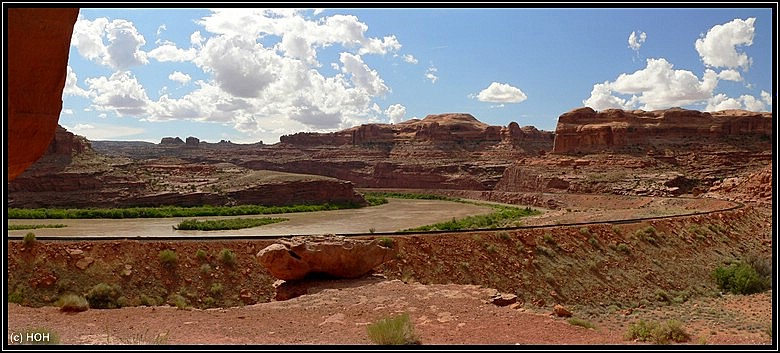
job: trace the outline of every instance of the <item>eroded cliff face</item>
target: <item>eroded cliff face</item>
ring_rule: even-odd
[[[728,110],[716,112],[702,112],[677,108],[653,111],[609,109],[597,112],[588,107],[572,110],[560,116],[556,130],[553,152],[561,154],[572,154],[608,151],[625,152],[633,150],[643,152],[648,148],[657,148],[665,146],[684,145],[693,140],[703,140],[751,137],[768,139],[772,133],[772,114],[767,112],[760,113],[741,110]]]
[[[335,203],[365,204],[363,197],[354,190],[351,182],[320,176],[252,170],[224,162],[212,164],[196,163],[177,158],[166,157],[138,160],[122,157],[107,156],[94,151],[88,140],[58,127],[46,153],[13,181],[8,183],[7,206],[12,207],[125,207],[171,205],[185,206],[254,204],[281,205]]]
[[[29,166],[44,154],[55,133],[59,116],[62,106],[62,94],[66,78],[70,41],[79,10],[75,8],[59,8],[55,9],[35,8],[8,8],[7,13],[6,31],[7,75],[7,160],[8,166],[7,173],[8,181],[13,180]]]

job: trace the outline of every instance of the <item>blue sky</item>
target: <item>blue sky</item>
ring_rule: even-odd
[[[304,131],[334,131],[365,123],[391,123],[448,112],[468,112],[487,124],[507,126],[511,121],[553,132],[560,114],[579,107],[656,110],[677,106],[706,111],[729,109],[772,111],[774,99],[772,11],[768,8],[619,9],[596,8],[320,9],[81,9],[74,31],[60,125],[91,140],[133,140],[155,142],[166,136],[196,137],[209,142],[228,140],[238,143],[277,143],[280,135]]]

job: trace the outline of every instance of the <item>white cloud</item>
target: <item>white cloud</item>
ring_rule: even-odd
[[[83,89],[78,86],[78,81],[76,73],[72,69],[68,64],[67,69],[66,80],[65,85],[63,91],[63,96],[78,96],[87,97],[89,96],[89,92]]]
[[[595,85],[589,98],[583,101],[583,104],[597,110],[610,108],[633,109],[639,104],[644,104],[638,109],[649,110],[664,109],[679,106],[683,106],[705,101],[711,97],[718,81],[718,75],[712,70],[706,70],[701,81],[692,72],[684,70],[674,70],[673,65],[662,58],[659,59],[647,59],[647,67],[630,74],[622,74],[613,82],[608,81]],[[631,95],[631,98],[621,98],[614,94]]]
[[[94,94],[92,105],[95,109],[105,111],[112,111],[121,116],[127,115],[134,116],[143,116],[149,103],[149,99],[144,89],[134,76],[124,70],[113,74],[109,77],[102,76],[97,78],[88,78],[85,80],[90,89]]]
[[[221,9],[197,21],[204,28],[189,35],[190,48],[164,41],[145,55],[160,61],[191,62],[208,76],[205,80],[194,81],[182,72],[171,72],[169,79],[193,84],[194,89],[180,97],[170,97],[166,88],[159,91],[159,99],[151,100],[136,77],[124,70],[109,76],[86,79],[86,85],[92,93],[91,109],[121,116],[132,115],[149,122],[173,120],[188,120],[217,123],[232,127],[244,135],[243,141],[260,140],[272,143],[281,135],[305,131],[332,131],[369,122],[378,122],[384,113],[374,99],[391,91],[377,70],[365,63],[366,56],[390,53],[402,47],[393,34],[376,37],[367,37],[368,27],[354,16],[336,15],[313,20],[305,17],[296,9],[255,10],[251,9]],[[335,46],[338,59],[328,57],[326,62],[333,62],[327,76],[320,71],[317,49]],[[107,52],[96,57],[105,59],[110,56]],[[399,113],[397,107],[391,112]]]
[[[483,102],[504,103],[519,103],[525,101],[527,98],[526,94],[519,89],[508,84],[495,82],[492,82],[488,87],[480,92],[475,96],[478,100]]]
[[[406,54],[403,56],[403,60],[408,63],[415,64],[419,63],[418,62],[418,60],[411,54]]]
[[[98,18],[93,21],[87,20],[80,16],[75,25],[71,40],[71,45],[75,46],[82,56],[90,60],[97,60],[102,64],[119,70],[123,70],[135,65],[139,65],[148,63],[145,52],[139,49],[145,44],[145,39],[137,30],[132,22],[121,19],[114,20],[109,22],[107,18]],[[109,45],[104,44],[103,38],[107,38]]]
[[[427,69],[425,74],[425,78],[431,81],[431,83],[435,84],[438,79],[438,75],[437,77],[435,73],[439,70],[435,67],[432,66]]]
[[[773,104],[773,98],[770,93],[767,92],[762,90],[761,93],[761,97],[762,99],[767,105],[772,106]]]
[[[746,71],[752,63],[752,59],[745,54],[737,52],[737,46],[748,46],[752,45],[755,30],[754,26],[755,18],[748,18],[747,20],[735,19],[725,24],[713,26],[702,38],[696,40],[695,47],[705,65],[712,67],[741,68]]]
[[[159,37],[163,31],[167,30],[167,27],[164,23],[157,28],[156,35]]]
[[[245,98],[258,97],[263,89],[278,79],[278,69],[281,58],[271,49],[264,48],[262,44],[258,43],[252,38],[218,36],[208,40],[204,46],[200,54],[193,62],[204,70],[214,74],[214,80],[229,94]]]
[[[161,62],[179,62],[190,61],[195,58],[197,53],[194,48],[184,49],[178,48],[174,43],[168,42],[163,42],[159,46],[148,52],[148,56],[153,58]]]
[[[145,129],[126,126],[120,126],[109,124],[88,124],[80,123],[73,126],[63,126],[69,131],[77,135],[84,136],[90,141],[101,140],[113,140],[122,137],[137,135],[145,132]]]
[[[191,79],[192,78],[188,75],[178,71],[175,71],[168,76],[169,80],[170,80],[181,83],[183,85],[188,83]]]
[[[647,36],[645,32],[641,32],[637,33],[636,31],[632,31],[628,39],[629,47],[634,51],[638,51],[643,43],[644,43],[647,37]]]
[[[108,23],[108,19],[104,18],[98,18],[93,21],[84,19],[82,15],[80,15],[74,26],[71,42],[71,46],[75,46],[80,55],[90,60],[98,59],[107,56],[107,52],[106,47],[103,41],[104,32],[105,28]]]
[[[718,73],[718,78],[722,80],[733,81],[738,82],[744,80],[739,72],[735,70],[728,69],[722,71]]]
[[[107,48],[108,56],[104,59],[111,67],[121,70],[129,68],[131,66],[140,65],[148,63],[145,52],[141,51],[140,47],[145,44],[145,38],[137,31],[132,22],[120,19],[117,19],[107,24],[105,28],[107,38],[110,43]]]
[[[385,85],[383,80],[379,76],[377,71],[370,69],[362,60],[360,56],[344,52],[340,54],[340,61],[342,64],[342,72],[349,74],[351,74],[351,80],[355,86],[366,91],[369,94],[373,96],[378,96],[389,92],[389,88]]]
[[[748,95],[743,95],[737,98],[731,98],[722,93],[717,95],[716,95],[709,99],[705,111],[716,111],[734,109],[740,109],[758,112],[762,112],[767,110],[763,102],[754,96]]]
[[[61,112],[61,114],[68,115],[73,115],[74,113],[72,109],[63,109]]]
[[[192,33],[190,37],[190,41],[191,45],[197,47],[201,47],[204,39],[201,34],[200,31],[196,31]]]
[[[390,119],[390,123],[397,123],[402,121],[406,113],[406,107],[400,104],[393,104],[388,107],[384,112]]]

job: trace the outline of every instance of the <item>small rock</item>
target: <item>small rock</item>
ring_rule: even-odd
[[[573,315],[572,314],[568,309],[563,306],[559,304],[556,304],[553,309],[554,314],[559,317],[570,317]]]
[[[544,299],[539,298],[532,301],[533,304],[539,307],[544,307],[546,304],[544,300]]]
[[[514,309],[515,310],[520,309],[522,305],[519,303],[514,303],[510,305],[510,309]]]
[[[80,269],[84,270],[90,266],[95,260],[91,257],[84,257],[76,262],[75,266]]]
[[[67,253],[72,256],[76,256],[81,255],[85,252],[84,251],[79,249],[66,249]]]
[[[491,298],[491,303],[498,306],[509,306],[507,305],[513,304],[517,302],[517,296],[513,294],[502,293],[498,293]]]

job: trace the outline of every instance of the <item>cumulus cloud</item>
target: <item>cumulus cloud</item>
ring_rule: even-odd
[[[104,59],[111,67],[122,70],[136,65],[140,65],[148,63],[145,52],[141,51],[140,47],[146,43],[144,38],[137,30],[131,22],[122,19],[118,19],[108,23],[105,28],[106,32],[106,36],[109,42],[107,49],[108,56]]]
[[[636,31],[632,31],[628,39],[629,46],[634,52],[638,51],[647,38],[647,36],[645,32],[641,32],[637,33]]]
[[[743,80],[742,76],[741,75],[738,71],[729,69],[728,70],[724,70],[718,73],[718,78],[722,80],[733,81],[738,82]]]
[[[763,102],[759,99],[750,95],[743,95],[737,98],[733,98],[721,93],[714,96],[708,100],[705,111],[716,111],[734,109],[742,109],[750,111],[762,112],[767,110]]]
[[[191,79],[192,78],[188,75],[178,71],[175,71],[169,75],[168,78],[173,81],[178,82],[182,84],[187,84]]]
[[[487,88],[481,91],[475,96],[477,100],[484,102],[501,103],[519,103],[525,101],[527,98],[526,94],[519,89],[508,84],[495,82],[492,82]]]
[[[190,61],[195,58],[197,53],[194,48],[184,49],[178,48],[174,43],[168,42],[163,42],[157,47],[148,52],[148,56],[162,62],[181,62]]]
[[[432,66],[427,69],[425,74],[425,78],[431,81],[431,83],[435,84],[438,79],[438,77],[435,73],[439,70],[435,67]]]
[[[390,123],[398,123],[402,121],[406,113],[406,107],[400,104],[393,104],[388,107],[384,112],[390,119]]]
[[[381,120],[383,113],[400,114],[400,105],[384,111],[373,101],[391,91],[377,70],[365,62],[366,56],[392,54],[402,47],[395,35],[386,33],[381,36],[369,36],[367,25],[350,15],[334,15],[313,20],[298,9],[219,9],[197,21],[203,28],[190,34],[189,46],[163,41],[145,55],[158,61],[190,62],[206,74],[206,78],[198,81],[180,71],[170,73],[169,80],[191,84],[192,90],[178,97],[169,96],[167,88],[160,90],[158,100],[150,99],[138,79],[126,70],[120,70],[112,75],[86,79],[86,86],[92,93],[91,109],[121,116],[135,116],[144,121],[188,120],[217,123],[233,127],[245,136],[241,140],[250,141],[254,138],[268,142],[278,141],[278,135],[306,131],[330,131]],[[81,23],[84,40],[78,44],[98,62],[111,57],[106,45],[97,40],[107,39],[110,21],[96,21]],[[332,62],[326,75],[319,64],[318,49],[336,46],[336,57],[328,57],[326,62]],[[143,42],[129,30],[124,32],[128,48],[141,48],[129,44]],[[115,23],[114,27],[128,29],[129,21]],[[128,66],[130,62],[116,64],[111,67]]]
[[[61,114],[68,115],[73,115],[74,113],[72,109],[63,109],[61,112]]]
[[[673,69],[673,65],[661,57],[660,59],[647,59],[647,64],[645,68],[630,74],[622,74],[613,82],[606,81],[595,85],[589,98],[583,101],[584,105],[599,110],[610,108],[633,109],[639,104],[643,105],[638,109],[649,110],[664,109],[677,106],[683,106],[706,101],[711,97],[718,81],[718,74],[711,70],[706,70],[701,80],[690,71]],[[617,95],[631,95],[624,98]]]
[[[88,97],[90,93],[78,86],[78,82],[76,73],[72,69],[70,65],[67,66],[66,82],[63,91],[63,95],[68,96],[77,96]]]
[[[90,60],[94,60],[118,70],[123,70],[135,65],[140,65],[148,63],[146,53],[139,48],[146,43],[143,36],[137,30],[131,21],[120,19],[110,21],[106,18],[99,18],[92,21],[79,17],[75,25],[71,41],[71,45],[76,47],[80,55]],[[104,37],[108,41],[108,45],[103,41]]]
[[[712,27],[703,37],[696,40],[695,47],[705,65],[712,67],[741,68],[746,71],[750,66],[753,60],[748,55],[737,51],[737,46],[748,46],[752,45],[755,30],[754,26],[755,18],[748,18],[747,20],[735,19],[728,23]]]
[[[403,60],[408,63],[415,64],[419,63],[418,62],[418,60],[411,54],[406,54],[403,56]]]
[[[97,110],[108,111],[112,111],[121,116],[142,116],[146,113],[146,109],[149,101],[144,89],[137,79],[128,72],[124,71],[113,73],[110,77],[103,76],[95,78],[88,78],[85,80],[91,91],[94,91],[93,105]]]
[[[770,93],[767,92],[762,90],[761,93],[761,97],[764,102],[768,105],[770,106],[773,105],[773,98]]]
[[[360,56],[344,52],[340,54],[340,61],[342,64],[342,72],[349,74],[351,74],[351,80],[355,85],[355,86],[364,90],[369,94],[373,96],[377,96],[382,95],[388,92],[389,88],[385,85],[383,80],[379,76],[377,71],[370,69],[362,60]]]

